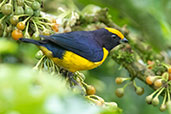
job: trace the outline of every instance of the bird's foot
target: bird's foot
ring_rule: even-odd
[[[77,88],[79,89],[80,92],[81,90],[81,94],[85,95],[85,93],[80,83],[76,81],[76,79],[74,77],[74,73],[68,71],[64,69],[61,69],[60,72],[62,74],[66,77],[64,78],[67,78],[69,82],[70,86],[74,91],[76,87]]]

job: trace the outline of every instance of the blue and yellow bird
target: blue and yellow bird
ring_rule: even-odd
[[[118,45],[122,42],[128,42],[128,41],[121,32],[116,29],[108,27],[104,28],[92,31],[76,31],[72,32],[55,34],[48,36],[39,35],[44,39],[42,40],[36,40],[24,38],[20,38],[19,40],[24,42],[31,43],[32,43],[38,46],[46,56],[54,61],[54,63],[63,68],[71,72],[74,72],[82,70],[89,70],[95,68],[103,63],[104,61],[107,57],[111,49],[112,49]]]

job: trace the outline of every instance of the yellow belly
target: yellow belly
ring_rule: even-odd
[[[104,47],[103,49],[104,55],[102,60],[98,62],[92,62],[74,53],[70,51],[66,51],[62,59],[52,57],[52,52],[47,49],[48,48],[42,47],[40,45],[40,48],[46,56],[53,60],[55,64],[56,64],[64,68],[65,69],[69,70],[70,72],[74,72],[82,70],[89,70],[95,68],[103,63],[106,58],[108,54],[108,52]]]

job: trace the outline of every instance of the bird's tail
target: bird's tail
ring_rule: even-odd
[[[39,46],[42,45],[41,41],[37,40],[30,39],[26,38],[21,38],[18,40],[26,43],[31,43]]]

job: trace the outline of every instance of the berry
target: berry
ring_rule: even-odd
[[[13,7],[11,4],[6,4],[2,6],[1,10],[4,15],[8,15],[12,13]]]
[[[162,104],[160,107],[160,111],[163,112],[167,109],[167,108],[166,104]]]
[[[136,94],[138,95],[142,95],[144,92],[144,88],[138,87],[136,89]]]
[[[38,40],[40,40],[39,33],[40,32],[36,32],[32,35],[33,39]]]
[[[41,50],[37,52],[35,56],[35,58],[39,60],[39,58],[40,60],[43,55],[43,52]]]
[[[115,80],[116,85],[117,84],[120,84],[124,81],[123,78],[119,77],[118,76]]]
[[[24,10],[23,7],[19,6],[17,8],[16,6],[15,13],[17,15],[24,14]]]
[[[168,68],[168,73],[171,74],[171,67]]]
[[[37,10],[40,9],[40,3],[38,1],[34,1],[32,4],[32,6],[33,10]]]
[[[50,35],[50,31],[47,29],[45,29],[42,34],[44,35],[48,35],[46,36]]]
[[[149,60],[147,62],[148,65],[154,64],[154,62]]]
[[[167,102],[166,103],[167,108],[170,108],[171,106],[171,100]]]
[[[12,30],[12,26],[9,25],[6,29],[6,30],[9,34]]]
[[[30,38],[30,34],[27,32],[25,32],[24,37],[26,38]]]
[[[158,79],[154,81],[154,85],[157,89],[158,88],[162,86],[162,79]]]
[[[34,16],[39,17],[40,15],[40,10],[36,10],[35,12],[34,10]]]
[[[155,79],[155,77],[153,76],[150,76],[146,77],[146,82],[148,85],[152,85]]]
[[[24,4],[24,0],[17,0],[17,4],[20,6],[23,6]]]
[[[10,18],[10,22],[12,25],[16,25],[17,24],[19,20],[18,17],[14,16],[11,16]]]
[[[17,29],[15,31],[14,29],[12,33],[12,37],[14,40],[18,40],[18,39],[23,37],[22,31]]]
[[[168,79],[170,82],[171,78],[171,74],[169,74],[169,79]]]
[[[52,23],[56,23],[56,19],[52,18],[51,21]]]
[[[158,97],[154,97],[156,98],[152,99],[152,102],[153,106],[157,106],[159,104],[159,100]]]
[[[152,97],[153,99],[152,95],[150,95],[146,97],[146,102],[149,104],[153,103],[152,102]]]
[[[162,75],[162,78],[166,80],[170,79],[169,78],[169,73],[168,72],[164,72]]]
[[[24,30],[25,28],[25,23],[21,22],[20,21],[17,25],[17,28],[20,30]]]
[[[117,88],[115,92],[115,93],[118,97],[122,97],[124,94],[124,89],[122,88]]]
[[[33,9],[31,7],[27,7],[26,9],[25,7],[25,14],[29,14],[27,15],[32,16],[34,13]]]
[[[58,26],[59,28],[59,24],[55,24],[55,22],[52,26],[53,31],[58,32],[59,31]]]
[[[96,88],[95,90],[94,86],[90,85],[87,85],[86,89],[87,95],[94,95],[96,92]]]
[[[148,67],[148,69],[152,69],[152,67],[154,63],[154,62],[149,60],[147,61]]]

